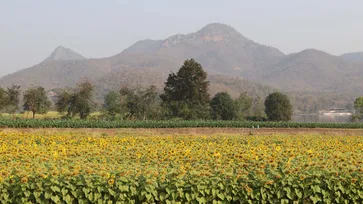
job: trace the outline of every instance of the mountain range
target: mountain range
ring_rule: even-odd
[[[360,87],[363,87],[363,53],[352,53],[336,56],[314,49],[309,49],[296,53],[286,55],[276,48],[260,44],[245,37],[231,26],[218,23],[212,23],[193,33],[187,34],[178,34],[163,40],[144,40],[137,42],[118,54],[110,57],[97,59],[88,59],[70,49],[60,46],[53,51],[48,58],[36,65],[5,76],[0,79],[0,86],[8,86],[12,84],[18,84],[24,88],[34,85],[44,86],[48,90],[70,86],[74,86],[79,80],[86,78],[94,82],[100,93],[123,86],[144,87],[153,84],[161,88],[168,75],[171,71],[177,71],[186,59],[193,58],[200,62],[208,74],[211,85],[211,94],[220,91],[228,91],[235,95],[246,90],[251,94],[263,96],[276,89],[288,92],[342,93],[357,96],[363,94]]]

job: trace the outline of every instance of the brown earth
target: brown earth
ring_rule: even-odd
[[[77,129],[67,128],[40,128],[30,129],[22,128],[16,129],[10,128],[6,128],[1,131],[9,131],[32,132],[74,132],[84,132],[85,134],[96,133],[106,133],[109,135],[143,135],[147,136],[158,135],[173,135],[177,134],[198,135],[225,134],[257,135],[287,134],[289,135],[304,134],[334,135],[354,135],[363,136],[363,129],[339,129],[317,128],[262,128],[258,129],[242,128],[158,128],[154,129],[138,128],[134,129],[130,128],[114,129],[101,129],[81,128]]]

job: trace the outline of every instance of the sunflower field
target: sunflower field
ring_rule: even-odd
[[[363,136],[332,136],[320,134],[274,135],[251,135],[231,134],[193,135],[181,134],[159,135],[145,133],[140,135],[128,134],[112,134],[88,132],[39,131],[35,132],[4,131],[0,133],[0,203],[363,203]]]

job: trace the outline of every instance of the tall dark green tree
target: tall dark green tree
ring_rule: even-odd
[[[252,114],[252,103],[253,101],[251,97],[250,98],[246,92],[241,94],[240,94],[238,98],[235,99],[235,103],[237,114],[237,119],[241,120],[245,120],[246,118]]]
[[[94,88],[91,82],[87,80],[78,84],[77,91],[73,99],[72,104],[74,104],[75,109],[72,110],[73,114],[79,113],[80,118],[82,119],[86,119],[89,115],[91,111],[95,104],[94,105],[93,98],[93,92]]]
[[[162,105],[167,111],[169,117],[173,117],[182,118],[187,120],[196,119],[205,119],[209,118],[210,114],[210,105],[209,107],[210,97],[208,92],[209,82],[205,79],[207,79],[207,73],[203,69],[201,65],[193,59],[189,59],[191,60],[186,60],[182,66],[176,74],[174,73],[169,74],[169,76],[165,84],[164,93],[160,96],[162,100]]]
[[[232,120],[236,119],[237,116],[236,105],[231,96],[226,92],[219,92],[212,98],[210,103],[211,109],[211,114],[213,119],[218,120]]]
[[[34,119],[36,114],[42,114],[46,113],[49,109],[51,105],[51,103],[48,98],[47,94],[44,88],[39,86],[40,87],[34,87],[30,88],[25,92],[24,97],[24,104],[23,106],[25,111],[31,111],[33,115],[33,119]]]
[[[265,111],[269,120],[272,121],[290,121],[292,116],[292,106],[287,96],[283,94],[278,92],[274,92],[269,95],[266,99],[264,105],[265,103]]]
[[[13,114],[13,119],[15,116],[15,114],[19,107],[20,99],[21,90],[20,89],[21,87],[17,85],[13,85],[9,87],[7,87],[6,92],[8,97],[7,106],[7,111],[12,114]]]

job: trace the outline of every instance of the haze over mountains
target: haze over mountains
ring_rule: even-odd
[[[363,52],[356,52],[354,53],[348,53],[341,55],[341,59],[342,58],[348,61],[355,63],[363,63]]]
[[[363,64],[355,64],[348,60],[343,59],[315,49],[308,49],[298,53],[289,55],[285,57],[278,62],[269,66],[265,72],[265,74],[262,78],[264,82],[270,85],[273,85],[283,90],[296,91],[314,91],[337,92],[335,93],[344,92],[356,92],[360,90],[363,84]]]
[[[194,33],[184,35],[178,34],[163,40],[143,40],[136,43],[114,56],[98,59],[86,59],[81,55],[67,48],[60,46],[44,61],[34,66],[0,78],[0,86],[8,86],[12,84],[19,84],[24,88],[34,85],[40,85],[48,89],[52,89],[75,85],[80,79],[87,78],[93,81],[100,91],[105,91],[123,86],[146,86],[154,84],[161,88],[170,71],[177,71],[185,59],[193,58],[200,62],[209,75],[212,93],[225,90],[235,95],[246,89],[264,95],[276,88],[285,91],[320,92],[342,92],[357,95],[363,94],[360,90],[363,85],[363,53],[356,53],[336,56],[314,49],[308,49],[297,53],[286,55],[276,48],[257,43],[245,37],[233,28],[224,24],[214,23],[206,26]]]

